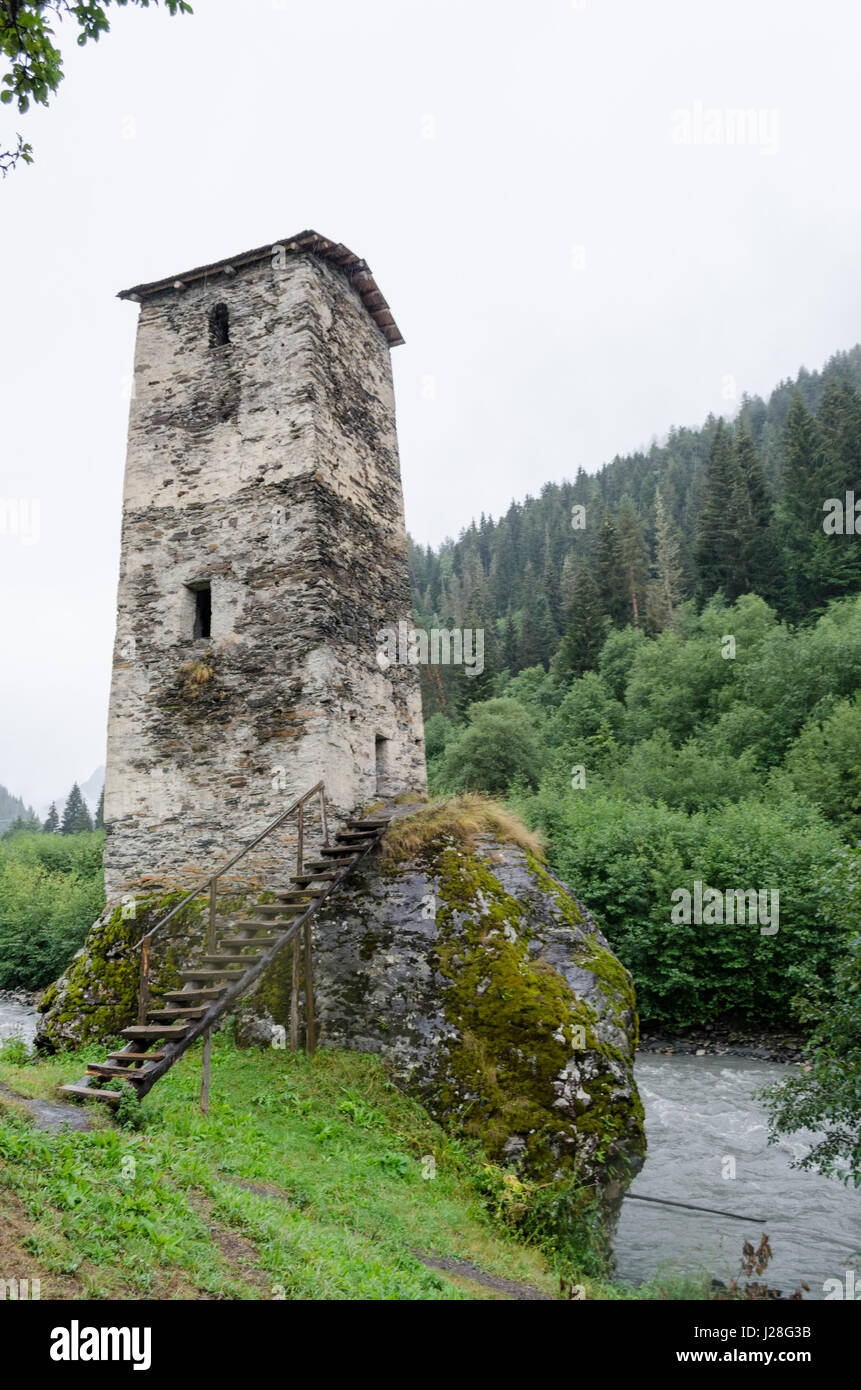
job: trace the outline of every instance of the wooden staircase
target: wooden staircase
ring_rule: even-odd
[[[118,1104],[130,1086],[141,1099],[198,1038],[204,1037],[204,1097],[208,1096],[209,1047],[212,1027],[233,1011],[241,998],[253,987],[279,954],[293,941],[294,945],[294,1014],[298,1020],[295,991],[298,987],[299,937],[304,931],[308,1051],[314,1051],[313,1001],[310,970],[310,921],[316,911],[380,840],[390,820],[386,815],[348,820],[330,844],[326,824],[324,787],[320,782],[200,886],[190,892],[137,946],[142,949],[142,977],[139,1022],[121,1031],[128,1044],[120,1051],[110,1052],[103,1062],[89,1064],[84,1077],[59,1089],[70,1096]],[[216,884],[221,874],[298,810],[299,820],[297,867],[290,889],[274,892],[274,902],[255,905],[253,917],[233,919],[220,931],[216,917]],[[148,982],[149,944],[153,936],[188,902],[208,887],[210,895],[210,913],[207,949],[196,967],[182,972],[183,988],[166,993],[164,1005],[150,1008]],[[319,858],[305,862],[303,856],[303,809],[307,800],[320,794],[324,839]],[[119,1080],[120,1087],[105,1084]]]

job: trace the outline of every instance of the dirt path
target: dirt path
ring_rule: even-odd
[[[65,1127],[78,1131],[86,1131],[93,1127],[92,1119],[83,1108],[64,1104],[55,1104],[41,1099],[22,1096],[0,1081],[0,1096],[4,1096],[26,1111],[37,1129],[57,1131]]]
[[[469,1261],[450,1258],[436,1258],[426,1256],[417,1251],[413,1251],[417,1258],[427,1267],[486,1287],[517,1301],[554,1301],[553,1296],[533,1286],[506,1279],[489,1273]]]

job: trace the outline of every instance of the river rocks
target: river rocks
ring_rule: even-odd
[[[544,1181],[565,1173],[596,1181],[614,1197],[642,1164],[645,1145],[642,1110],[632,1074],[638,1024],[631,978],[612,954],[589,911],[552,875],[520,826],[483,812],[478,798],[466,798],[456,807],[428,807],[389,829],[382,849],[324,905],[313,926],[315,995],[320,1044],[380,1053],[397,1083],[423,1100],[433,1114],[479,1139],[490,1156]],[[239,1040],[273,1043],[289,1020],[290,963],[282,957],[240,1012]]]

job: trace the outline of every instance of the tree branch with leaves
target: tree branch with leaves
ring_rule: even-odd
[[[56,43],[52,23],[69,19],[77,30],[76,43],[82,46],[109,31],[108,10],[112,3],[121,8],[129,4],[144,8],[159,4],[158,0],[46,0],[0,0],[0,57],[9,68],[0,79],[0,103],[7,105],[16,104],[19,113],[26,114],[32,102],[46,107],[64,77],[62,54]],[[3,177],[20,162],[33,163],[33,147],[18,133],[15,146],[7,149],[0,143],[0,173]],[[185,0],[163,0],[170,15],[192,12],[192,6]]]

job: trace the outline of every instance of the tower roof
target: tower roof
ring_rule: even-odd
[[[295,235],[211,264],[160,280],[134,286],[119,293],[118,298],[139,302],[153,294],[172,289],[183,289],[189,282],[218,275],[231,276],[238,268],[260,260],[270,258],[276,246],[295,253],[309,253],[331,262],[356,289],[370,315],[374,319],[391,347],[404,342],[386,301],[379,289],[367,262],[357,256],[341,243],[334,243],[311,229]]]

